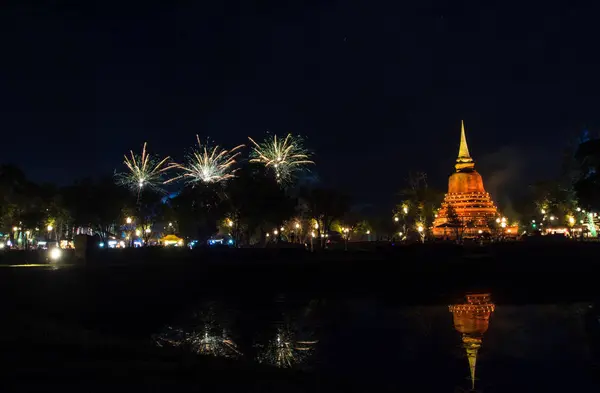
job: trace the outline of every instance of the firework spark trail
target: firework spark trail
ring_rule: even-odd
[[[305,165],[315,164],[310,158],[308,151],[303,148],[302,143],[303,141],[301,137],[294,137],[289,133],[283,140],[279,139],[274,135],[272,139],[266,139],[260,144],[249,137],[248,138],[254,145],[252,149],[250,162],[260,163],[274,171],[278,182],[287,182],[291,180],[295,172],[303,170]]]
[[[165,171],[174,167],[168,163],[169,157],[160,160],[147,152],[147,142],[145,142],[143,148],[141,156],[136,154],[130,150],[130,157],[124,155],[124,163],[129,171],[116,174],[117,184],[124,186],[132,191],[137,192],[139,201],[140,194],[143,188],[147,188],[155,191],[162,192],[163,176]]]
[[[186,332],[181,329],[168,328],[165,332],[155,336],[155,341],[158,346],[162,347],[166,346],[179,347],[184,347],[189,349],[196,353],[206,355],[221,357],[235,358],[242,355],[237,346],[224,332],[221,336],[210,332],[212,330],[210,326],[206,326],[201,332],[191,331],[193,332]]]
[[[286,329],[279,329],[274,340],[271,340],[258,356],[257,360],[261,363],[268,363],[283,368],[290,368],[303,363],[312,353],[315,345],[318,341],[296,341],[292,332]]]
[[[179,179],[185,179],[188,184],[192,184],[200,182],[205,183],[216,183],[233,178],[237,169],[232,169],[236,162],[236,158],[241,152],[235,152],[245,146],[240,145],[230,150],[223,149],[218,146],[212,147],[207,144],[202,145],[198,135],[196,135],[198,146],[191,154],[187,156],[185,164],[173,164],[173,167],[183,171],[182,174],[164,183],[169,183]]]

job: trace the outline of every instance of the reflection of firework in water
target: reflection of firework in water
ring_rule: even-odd
[[[288,329],[279,328],[275,338],[268,343],[259,353],[257,360],[261,363],[266,363],[283,368],[289,368],[302,363],[311,355],[317,341],[296,341],[293,333]]]
[[[250,162],[260,163],[273,170],[278,182],[283,183],[292,180],[294,173],[303,170],[306,165],[315,163],[310,158],[308,151],[304,149],[302,137],[295,137],[289,134],[284,139],[278,138],[276,134],[272,138],[268,138],[259,144],[249,137],[249,139],[253,144]]]
[[[182,174],[174,178],[167,181],[167,183],[180,179],[185,179],[187,184],[204,183],[216,183],[233,178],[236,170],[232,168],[236,163],[235,159],[241,152],[235,152],[245,145],[240,145],[230,150],[223,149],[218,146],[209,146],[207,142],[204,146],[196,135],[198,146],[191,154],[187,156],[185,165],[175,164],[174,167],[181,170]]]
[[[189,349],[193,352],[204,355],[210,355],[220,357],[234,358],[241,355],[236,345],[228,336],[224,330],[221,334],[214,334],[211,330],[211,326],[207,325],[200,332],[195,331],[187,332],[181,329],[174,329],[169,327],[165,332],[156,336],[155,340],[157,345],[161,347],[169,346]]]
[[[167,164],[169,156],[161,160],[154,156],[146,152],[147,143],[144,143],[141,156],[136,154],[130,150],[130,157],[124,156],[124,163],[129,171],[115,174],[117,184],[124,186],[133,191],[137,192],[139,198],[141,191],[145,188],[157,191],[162,191],[163,178],[164,172],[173,167]]]

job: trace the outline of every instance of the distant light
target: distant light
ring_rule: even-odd
[[[541,214],[546,214],[546,213],[545,209],[541,209]]]
[[[394,221],[397,222],[399,221],[399,219],[396,215],[396,217],[394,217]]]
[[[314,228],[317,229],[319,228],[319,224],[317,223],[315,223]]]
[[[580,209],[582,208],[578,207],[577,206],[576,211],[580,212],[582,210]]]
[[[48,225],[47,227],[47,231],[50,232],[53,230],[53,226],[52,225]]]
[[[173,225],[172,222],[169,222],[168,225],[170,227],[174,226]]]
[[[510,233],[512,232],[511,229],[508,229],[507,232]]]
[[[271,235],[268,233],[266,233],[266,237],[269,237]]]
[[[14,226],[16,227],[13,227],[13,231],[16,231],[14,232],[18,231],[18,227]]]
[[[370,230],[367,230],[366,233],[368,235],[370,235]]]
[[[281,232],[285,231],[284,230],[284,227],[283,226],[280,228]]]
[[[276,228],[273,232],[274,235],[277,235],[278,233],[278,232]]]
[[[50,259],[55,260],[55,261],[61,258],[62,254],[62,250],[59,248],[52,248],[49,253],[49,255]]]
[[[228,242],[229,245],[232,245],[234,243],[232,239],[229,239]]]
[[[135,232],[136,236],[140,236],[141,232],[140,230],[136,230]]]
[[[482,230],[478,230],[478,233],[481,234],[484,232]]]
[[[132,218],[131,217],[127,217],[126,219],[126,223],[129,224],[133,223],[132,222]]]
[[[419,225],[417,229],[419,233],[420,232],[423,232],[424,229],[423,226]]]
[[[550,216],[550,219],[551,221],[556,219],[555,218],[554,216]]]
[[[151,229],[150,228],[146,228],[145,231],[145,233],[151,233]]]
[[[4,249],[5,248],[5,244],[4,243],[0,243],[0,249]]]
[[[408,209],[405,205],[405,207],[403,207],[403,211],[406,215],[408,213]]]
[[[102,242],[101,242],[97,245],[101,248],[105,247],[104,246],[104,243]]]
[[[298,223],[296,223],[295,226],[296,229],[299,229],[300,228],[300,224]]]
[[[535,223],[537,221],[534,219],[530,222]]]
[[[500,218],[497,218],[496,221],[496,223],[500,223],[501,219],[500,221]]]
[[[507,224],[504,222],[502,222],[501,225],[502,228],[505,228]]]

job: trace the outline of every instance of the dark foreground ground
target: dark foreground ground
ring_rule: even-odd
[[[466,292],[490,292],[497,306],[553,305],[573,303],[595,305],[600,297],[598,268],[600,264],[600,246],[596,244],[554,244],[535,245],[517,243],[470,249],[446,245],[385,248],[369,252],[308,253],[296,250],[219,250],[203,251],[147,249],[105,251],[91,256],[86,263],[76,262],[68,254],[63,262],[70,266],[53,268],[8,266],[43,262],[44,255],[13,252],[0,256],[0,295],[3,300],[3,323],[0,329],[5,391],[38,391],[59,387],[63,391],[153,390],[158,391],[286,391],[290,392],[341,391],[390,391],[440,389],[430,374],[435,369],[448,371],[452,362],[431,359],[426,368],[407,361],[404,365],[410,376],[399,377],[396,384],[373,376],[371,385],[357,385],[341,374],[276,369],[248,362],[202,357],[156,348],[147,340],[153,333],[204,298],[221,299],[242,309],[257,309],[283,295],[292,303],[301,303],[316,299],[373,299],[390,307],[418,307],[449,304],[461,300]],[[532,387],[569,389],[574,380],[586,384],[596,380],[593,350],[590,365],[539,360],[539,373],[567,373],[562,386],[557,383],[547,384],[541,379],[508,386],[513,392]],[[513,379],[519,376],[519,359],[490,359],[487,367],[512,373]]]

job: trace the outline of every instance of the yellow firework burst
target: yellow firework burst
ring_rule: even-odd
[[[139,155],[130,150],[130,156],[124,155],[124,163],[127,168],[126,172],[115,174],[117,184],[122,185],[138,193],[138,198],[143,189],[150,189],[156,191],[163,191],[162,187],[164,172],[173,167],[168,162],[170,157],[160,159],[152,155],[147,152],[147,143],[145,142],[143,146],[142,154]]]
[[[281,139],[276,136],[269,137],[259,144],[249,137],[249,140],[253,143],[250,162],[261,163],[274,172],[278,182],[287,182],[291,180],[297,172],[301,171],[306,169],[306,165],[311,165],[315,163],[310,159],[310,154],[303,146],[303,140],[300,136],[295,137],[288,133],[285,138]]]

